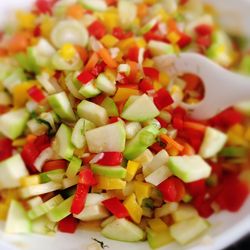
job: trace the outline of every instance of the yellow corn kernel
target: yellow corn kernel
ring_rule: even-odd
[[[167,36],[168,39],[171,43],[176,44],[180,39],[179,33],[178,35],[176,32],[170,32]]]
[[[164,72],[160,72],[159,77],[159,82],[160,82],[162,86],[167,86],[168,85],[170,80],[168,75]]]
[[[47,38],[51,37],[50,36],[51,31],[53,28],[55,24],[55,20],[53,18],[46,16],[42,22],[40,28],[41,28],[41,32],[42,36],[46,37]]]
[[[142,208],[139,205],[136,200],[136,198],[135,194],[132,194],[126,198],[123,204],[126,208],[127,209],[130,216],[134,222],[139,224],[140,223],[143,212]]]
[[[30,12],[19,11],[16,13],[17,21],[19,22],[20,28],[27,29],[32,29],[34,28],[36,24],[35,23],[36,16]]]
[[[147,44],[144,38],[137,38],[136,41],[136,45],[140,48],[144,48],[148,45]]]
[[[127,168],[127,174],[125,180],[129,182],[129,181],[133,180],[133,177],[134,179],[136,173],[140,167],[140,164],[137,162],[132,161],[128,161]]]
[[[40,184],[40,176],[38,175],[33,175],[29,176],[23,177],[20,179],[20,183],[22,187],[25,187],[32,186]]]
[[[29,99],[28,90],[29,89],[33,86],[34,86],[34,82],[26,82],[19,84],[13,88],[13,94],[12,92],[13,97],[13,101],[14,107],[23,107],[28,99]]]
[[[162,86],[160,82],[156,81],[153,82],[154,90],[156,91],[160,89],[161,87],[162,89]]]
[[[135,181],[134,184],[134,188],[136,197],[139,205],[141,205],[143,200],[146,198],[149,198],[151,193],[151,187],[153,187],[149,184],[141,181]]]
[[[26,138],[19,138],[21,139],[17,139],[12,142],[12,146],[15,147],[20,147],[24,145],[25,145],[26,141]]]
[[[143,62],[143,66],[146,67],[153,67],[154,65],[154,61],[152,59],[146,58]]]
[[[98,184],[96,186],[97,189],[111,190],[120,189],[124,189],[126,185],[126,182],[120,179],[116,178],[110,178],[103,176],[96,176],[97,182]]]
[[[104,13],[103,14],[103,21],[105,26],[110,33],[115,27],[119,26],[119,17],[117,12],[113,12],[109,11]]]
[[[131,38],[129,38],[119,41],[120,42],[116,45],[121,49],[119,50],[125,51],[127,50],[135,44],[135,40],[132,36]]]
[[[103,36],[101,40],[100,41],[104,46],[110,48],[115,46],[119,41],[117,38],[112,35],[108,34],[104,36]]]
[[[164,231],[168,229],[168,226],[159,218],[154,218],[156,219],[152,219],[148,220],[148,223],[151,229],[156,232],[160,232]]]
[[[134,95],[139,95],[139,91],[137,89],[127,88],[118,88],[118,89],[114,97],[113,96],[113,100],[116,102],[120,102],[125,101],[131,96]]]
[[[59,55],[65,59],[66,60],[70,60],[76,55],[76,51],[74,46],[72,44],[68,44],[68,42],[66,45],[65,43],[59,51]]]

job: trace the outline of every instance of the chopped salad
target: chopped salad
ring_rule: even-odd
[[[157,248],[175,241],[180,244],[187,244],[206,231],[210,225],[206,219],[223,210],[238,212],[249,194],[250,171],[249,164],[250,127],[249,123],[250,103],[244,103],[228,109],[209,120],[203,121],[194,120],[180,106],[181,102],[196,103],[203,99],[204,90],[200,76],[187,73],[171,77],[154,66],[154,57],[175,54],[185,51],[200,53],[223,66],[250,75],[250,55],[242,48],[242,44],[225,33],[218,25],[211,7],[203,5],[200,0],[139,0],[135,1],[117,0],[37,0],[31,11],[16,11],[16,21],[7,25],[0,35],[0,218],[6,220],[5,233],[27,233],[52,234],[56,232],[74,233],[80,222],[99,221],[102,236],[115,240],[129,242],[147,241],[152,248]]]

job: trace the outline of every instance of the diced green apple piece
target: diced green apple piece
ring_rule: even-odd
[[[84,99],[84,96],[79,93],[80,88],[81,90],[82,85],[77,79],[76,77],[78,73],[78,72],[74,73],[70,73],[66,76],[65,81],[65,83],[68,89],[72,95],[76,98],[81,100]]]
[[[48,218],[53,222],[57,222],[61,220],[71,214],[71,211],[70,213],[72,203],[74,196],[71,196],[59,204],[59,205],[55,207],[47,213]]]
[[[72,122],[75,121],[75,115],[72,109],[71,104],[65,92],[59,92],[61,93],[54,94],[48,97],[48,101],[55,113],[62,119],[66,121]]]
[[[124,126],[121,122],[117,122],[112,124],[107,125],[87,131],[86,134],[86,138],[88,147],[90,152],[94,153],[109,152],[123,152],[125,145],[126,136]]]
[[[185,204],[180,204],[177,210],[172,213],[171,215],[175,222],[177,222],[189,219],[198,216],[198,212],[197,211],[193,206]]]
[[[161,150],[153,157],[152,161],[147,163],[143,165],[143,172],[144,176],[147,176],[162,166],[167,164],[167,163],[169,156],[166,150]]]
[[[71,159],[71,160],[67,168],[66,175],[67,177],[72,179],[73,178],[76,176],[80,169],[82,164],[82,160],[77,157],[73,156]]]
[[[151,145],[155,142],[155,139],[159,132],[158,128],[157,128],[153,125],[149,125],[140,130],[133,139],[128,142],[125,149],[124,154],[124,155],[128,160],[132,160],[139,156],[141,154]]]
[[[211,172],[211,167],[198,155],[195,155],[191,156],[170,156],[168,162],[168,166],[172,173],[183,181],[187,183],[207,178],[210,176]]]
[[[163,42],[152,40],[148,42],[148,46],[150,52],[151,52],[153,56],[160,56],[165,54],[169,54],[170,55],[175,53],[173,45]]]
[[[86,98],[91,98],[96,96],[100,94],[101,92],[101,90],[100,90],[96,87],[92,81],[89,81],[91,82],[85,84],[80,88],[79,93]]]
[[[104,73],[100,73],[95,82],[96,83],[96,87],[108,95],[114,95],[116,91],[116,87],[115,82],[111,81]]]
[[[138,98],[130,105],[124,109],[121,115],[121,117],[127,120],[132,121],[142,122],[145,121],[152,119],[157,116],[159,115],[159,111],[151,99],[145,94],[144,94]]]
[[[119,115],[117,107],[115,103],[112,98],[108,97],[106,97],[101,104],[102,107],[106,109],[104,110],[106,110],[109,117],[115,116],[113,117],[115,117]]]
[[[153,185],[157,186],[162,182],[172,175],[172,173],[167,166],[164,165],[162,166],[154,171],[155,172],[150,173],[149,175],[145,177],[146,182],[149,183],[153,184]]]
[[[109,177],[114,178],[125,178],[126,174],[126,169],[120,166],[111,167],[109,166],[103,166],[95,164],[92,164],[91,167],[92,170],[95,174]]]
[[[160,208],[156,208],[155,211],[155,217],[158,218],[166,216],[171,214],[177,210],[179,206],[179,203],[175,202],[169,202],[165,204],[163,204]]]
[[[247,156],[248,152],[247,148],[243,147],[235,146],[227,146],[229,147],[225,147],[219,152],[219,156],[222,157],[227,157],[232,158],[237,157],[242,158],[240,157],[245,158]]]
[[[121,26],[125,29],[130,29],[137,15],[137,7],[133,1],[121,0],[119,0],[117,8],[118,8],[119,19]],[[128,10],[130,11],[127,11]]]
[[[39,175],[41,183],[46,183],[52,181],[57,182],[61,182],[65,174],[65,173],[64,169],[56,169],[54,170],[53,170],[45,172],[40,173]]]
[[[144,239],[144,232],[141,228],[129,221],[125,219],[115,219],[115,220],[104,227],[101,232],[103,236],[113,240],[128,242],[135,242],[140,241]]]
[[[92,1],[86,0],[80,0],[79,2],[87,9],[94,11],[105,11],[107,8],[108,7],[105,1],[103,0],[90,0]]]
[[[10,206],[8,213],[4,231],[7,233],[15,234],[22,233],[30,233],[31,231],[31,222],[28,217],[26,212],[22,204],[15,200],[12,200]]]
[[[23,132],[25,128],[29,115],[28,111],[25,109],[19,109],[17,110],[13,110],[1,115],[0,118],[0,132],[7,137],[11,139],[15,139],[21,135],[22,135]]]
[[[205,133],[203,141],[200,147],[199,154],[202,157],[206,159],[215,156],[224,146],[227,140],[227,135],[224,133],[218,130],[211,127],[207,127]]]
[[[152,29],[157,23],[158,21],[158,17],[151,19],[150,21],[143,26],[140,30],[140,32],[142,35],[146,33]]]
[[[58,151],[57,153],[63,158],[67,160],[70,160],[73,155],[74,151],[74,147],[72,143],[71,144],[72,131],[69,127],[63,124],[61,124],[61,125],[57,132],[56,137],[56,144]]]
[[[86,207],[89,206],[102,205],[102,201],[103,201],[107,199],[111,197],[106,193],[88,193],[87,198],[85,204]]]
[[[129,122],[125,124],[126,136],[127,139],[132,139],[142,128],[141,124],[138,122]]]
[[[92,122],[98,126],[102,126],[108,123],[108,118],[107,111],[102,107],[94,103],[84,100],[77,106],[77,111],[78,115],[82,118],[84,118]]]
[[[151,230],[153,229],[147,228],[147,239],[149,244],[152,249],[158,248],[166,245],[172,242],[173,240],[172,235],[171,237],[169,229],[162,231],[158,232]]]
[[[206,231],[206,230],[209,226],[207,221],[197,216],[193,218],[179,222],[176,223],[170,226],[170,232],[171,236],[180,244],[183,245],[193,240],[199,236]]]
[[[24,162],[19,154],[17,154],[1,162],[0,163],[0,190],[2,189],[15,188],[20,186],[20,181],[19,183],[20,178],[24,177],[29,175]]]
[[[99,205],[95,205],[91,206],[85,206],[85,207],[81,213],[76,215],[75,213],[74,216],[76,218],[77,218],[82,221],[90,221],[99,220],[107,218],[110,214],[109,213],[104,207],[105,206]]]
[[[32,233],[47,235],[53,235],[55,234],[56,224],[55,222],[51,222],[46,216],[42,216],[32,221]]]

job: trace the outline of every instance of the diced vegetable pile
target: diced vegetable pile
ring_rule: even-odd
[[[10,22],[0,36],[0,219],[6,219],[5,232],[10,233],[29,233],[52,234],[56,231],[74,233],[80,222],[99,221],[101,234],[110,239],[128,242],[147,241],[153,249],[175,241],[182,245],[188,243],[207,230],[209,224],[205,219],[222,210],[236,212],[241,208],[249,193],[250,172],[248,155],[250,143],[250,127],[249,123],[250,103],[245,103],[229,108],[210,120],[204,121],[193,120],[180,106],[180,102],[197,103],[203,98],[204,90],[199,76],[188,74],[172,77],[154,67],[154,57],[165,54],[169,55],[187,51],[201,53],[223,66],[250,74],[250,55],[242,52],[238,42],[230,38],[215,22],[210,7],[202,5],[200,0],[141,0],[136,1],[118,0],[37,0],[31,12],[17,11],[16,22]]]

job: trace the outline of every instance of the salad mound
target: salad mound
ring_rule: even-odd
[[[202,4],[200,0],[139,0],[135,1],[117,0],[37,0],[31,11],[16,11],[16,22],[12,22],[0,33],[0,218],[6,220],[5,233],[27,233],[52,234],[56,232],[74,233],[80,223],[99,221],[101,235],[114,240],[129,242],[147,241],[152,248],[158,248],[175,241],[183,246],[207,231],[210,225],[206,219],[215,213],[225,210],[236,213],[241,207],[249,194],[250,171],[248,155],[250,142],[250,129],[249,122],[250,104],[244,103],[228,109],[209,120],[196,121],[179,105],[183,102],[196,103],[202,100],[205,91],[199,76],[187,73],[171,77],[154,66],[154,56],[177,54],[185,50],[200,53],[223,66],[250,75],[250,56],[240,45],[220,28],[216,22],[211,8]]]

